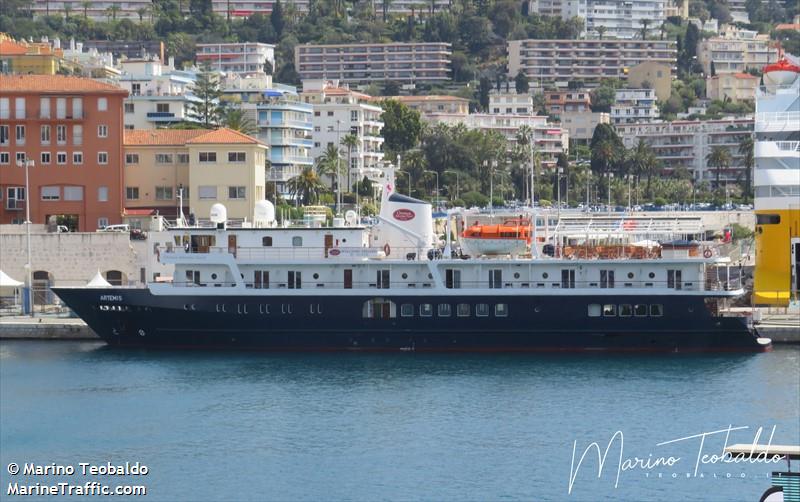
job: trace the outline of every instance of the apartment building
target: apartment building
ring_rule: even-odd
[[[627,79],[629,69],[646,61],[652,61],[665,64],[675,71],[677,52],[675,42],[666,40],[582,40],[554,39],[544,40],[527,39],[507,41],[509,78],[514,78],[519,71],[523,71],[529,79],[539,85],[552,84],[558,87],[567,87],[569,82],[579,82],[592,86],[597,85],[602,79],[611,78]]]
[[[615,93],[615,102],[611,107],[611,119],[614,124],[632,123],[645,121],[645,122],[654,120],[659,116],[659,112],[656,102],[656,97],[654,89],[617,89]]]
[[[666,11],[668,0],[529,0],[529,11],[548,16],[560,17],[564,19],[580,18],[584,23],[582,36],[596,36],[600,33],[596,29],[602,25],[605,35],[611,38],[632,39],[641,36],[642,21],[648,20],[648,34],[654,34],[658,31],[666,16]]]
[[[149,0],[105,0],[86,2],[67,0],[58,1],[44,0],[34,0],[30,7],[34,16],[63,16],[68,8],[74,16],[85,16],[94,20],[101,20],[105,21],[114,19],[119,20],[126,19],[139,22],[141,11],[149,20],[152,13],[153,3]]]
[[[567,130],[569,135],[569,139],[572,143],[587,145],[589,144],[593,136],[595,128],[600,124],[610,124],[610,114],[602,112],[581,111],[577,112],[571,111],[564,111],[560,115],[561,126]]]
[[[673,75],[670,67],[666,64],[648,61],[628,69],[628,85],[633,88],[643,88],[645,87],[654,89],[656,97],[662,101],[666,101],[671,96]]]
[[[698,45],[698,59],[707,75],[711,75],[711,66],[713,61],[714,69],[716,74],[745,72],[749,69],[761,70],[765,65],[775,62],[778,57],[777,50],[770,46],[769,35],[759,35],[757,31],[740,29],[726,25],[720,30],[720,36],[702,40]]]
[[[372,98],[377,104],[388,99],[399,101],[410,108],[419,112],[423,118],[430,114],[442,113],[453,114],[460,114],[466,116],[469,112],[469,99],[454,96],[444,95],[428,95],[424,96],[398,96],[378,97]]]
[[[727,74],[720,74],[706,79],[706,93],[708,98],[712,100],[751,101],[755,100],[755,95],[759,82],[759,78],[748,73],[731,73]]]
[[[545,108],[549,116],[559,117],[565,113],[582,113],[591,111],[591,95],[589,91],[585,89],[576,89],[578,90],[544,91]]]
[[[274,45],[249,42],[245,43],[212,43],[196,44],[196,61],[198,66],[209,65],[212,70],[229,74],[246,74],[271,73],[275,66]]]
[[[25,219],[26,198],[30,202],[31,222],[45,224],[51,216],[75,231],[92,231],[121,221],[123,101],[128,91],[112,85],[89,79],[56,75],[0,75],[0,203],[0,223],[22,223]],[[34,162],[29,169],[30,195],[25,191],[25,170],[16,166],[29,160]]]
[[[753,117],[739,117],[718,120],[658,122],[616,125],[615,127],[626,148],[634,148],[641,137],[652,147],[663,166],[666,176],[683,167],[691,173],[695,182],[708,182],[712,187],[715,183],[716,174],[715,169],[707,165],[707,157],[715,146],[725,147],[730,153],[734,163],[721,173],[721,181],[735,182],[740,178],[743,168],[743,157],[738,150],[739,146],[744,139],[753,133]]]
[[[536,111],[534,108],[533,97],[529,94],[520,94],[509,92],[504,93],[491,93],[489,96],[489,113],[496,114],[534,115],[536,115]]]
[[[29,74],[54,75],[63,68],[72,70],[72,66],[64,58],[63,50],[59,47],[52,45],[48,41],[38,42],[17,41],[5,34],[0,33],[0,73],[7,74]]]
[[[302,79],[313,79],[335,80],[349,84],[366,84],[383,81],[394,81],[408,84],[445,82],[450,80],[450,75],[452,48],[450,43],[433,43],[420,42],[413,43],[339,44],[321,45],[299,44],[295,47],[295,68]]]
[[[195,123],[196,119],[191,113],[192,105],[200,101],[193,93],[193,87],[197,74],[187,71],[177,71],[170,65],[165,65],[155,57],[144,59],[134,59],[126,60],[119,65],[122,73],[118,80],[118,84],[130,93],[124,104],[124,129],[150,129],[161,128],[187,121]]]
[[[520,128],[526,125],[532,129],[534,147],[539,153],[543,167],[554,167],[559,153],[567,153],[569,144],[569,135],[567,130],[548,122],[548,116],[533,115],[497,114],[476,113],[465,116],[458,114],[431,114],[426,118],[433,123],[444,123],[450,125],[457,125],[461,124],[470,129],[477,129],[485,131],[495,131],[501,134],[509,143],[509,148],[513,148]]]
[[[371,96],[343,87],[336,81],[304,80],[301,98],[304,102],[313,105],[313,138],[312,157],[317,158],[325,152],[329,145],[337,145],[345,158],[350,158],[349,163],[347,186],[351,187],[357,179],[367,176],[371,178],[376,177],[381,171],[381,165],[384,157],[383,148],[384,139],[381,135],[384,124],[381,118],[383,110],[372,102]],[[341,141],[349,134],[356,136],[356,146],[350,150]]]
[[[199,220],[208,220],[211,206],[218,202],[226,206],[228,219],[252,221],[256,202],[265,199],[265,169],[267,146],[253,137],[225,128],[215,130],[185,130],[169,129],[125,131],[124,141],[125,155],[125,204],[127,219],[134,219],[156,213],[173,217],[177,214],[178,190],[182,189],[185,216],[192,214]]]

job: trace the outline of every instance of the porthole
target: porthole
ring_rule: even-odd
[[[318,273],[314,273],[312,277],[314,278],[312,279],[316,279],[315,280],[319,278],[319,274]]]
[[[408,278],[408,274],[406,273],[402,273],[401,277],[403,278],[401,279],[406,279]]]
[[[629,279],[633,279],[634,275],[632,272],[629,272],[627,275],[627,276]]]
[[[212,280],[216,280],[217,279],[217,275],[216,273],[212,273],[211,276]]]
[[[520,274],[517,272],[518,273],[514,273],[514,277],[515,279],[519,279],[520,278]]]
[[[694,307],[690,306],[689,308],[688,306],[688,312],[692,313],[693,311],[694,313]]]
[[[431,273],[428,273],[428,279],[432,279],[433,278]]]
[[[655,274],[654,272],[650,272],[648,275],[650,279],[651,279],[655,278]]]
[[[534,309],[536,313],[540,313],[542,309],[541,305],[536,305]]]
[[[342,243],[346,243],[347,241],[346,237],[345,239],[344,237],[342,240]]]
[[[547,279],[549,276],[549,274],[545,272],[545,273],[542,274],[542,278],[545,279]]]

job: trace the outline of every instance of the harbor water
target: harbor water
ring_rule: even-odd
[[[770,484],[769,473],[786,467],[786,463],[712,461],[725,444],[748,443],[800,444],[800,347],[784,345],[762,354],[652,355],[612,354],[539,355],[391,354],[346,353],[326,354],[292,354],[115,350],[96,342],[1,341],[0,350],[0,483],[4,499],[11,483],[85,482],[78,464],[147,465],[147,475],[98,476],[102,483],[146,485],[149,501],[186,500],[654,500],[755,501]],[[10,473],[9,464],[74,465],[76,474],[50,477]],[[598,460],[592,442],[609,451],[598,478]],[[661,465],[643,467],[648,459]]]

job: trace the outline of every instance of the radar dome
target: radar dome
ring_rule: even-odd
[[[275,210],[274,206],[271,201],[265,200],[260,200],[255,203],[254,212],[254,221],[258,223],[263,223],[270,224],[275,221]]]
[[[225,223],[227,220],[227,212],[226,207],[220,203],[216,203],[211,206],[210,213],[210,220],[214,223]]]
[[[357,214],[356,212],[352,210],[348,210],[345,214],[345,221],[346,221],[348,225],[352,226],[356,224],[357,220]]]

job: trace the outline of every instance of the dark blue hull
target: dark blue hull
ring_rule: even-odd
[[[641,297],[628,295],[568,296],[525,295],[496,297],[454,296],[409,296],[386,294],[382,297],[395,303],[394,309],[378,307],[367,311],[364,304],[377,296],[200,296],[196,295],[154,296],[146,289],[106,288],[101,289],[55,288],[55,293],[110,345],[185,348],[233,348],[271,350],[521,351],[568,351],[591,350],[642,351],[762,351],[771,348],[769,344],[760,343],[741,318],[715,316],[703,297],[670,295]],[[616,305],[620,315],[625,305],[633,306],[646,301],[648,306],[656,305],[655,315],[629,316],[589,316],[590,305]],[[427,304],[432,310],[422,312]]]

